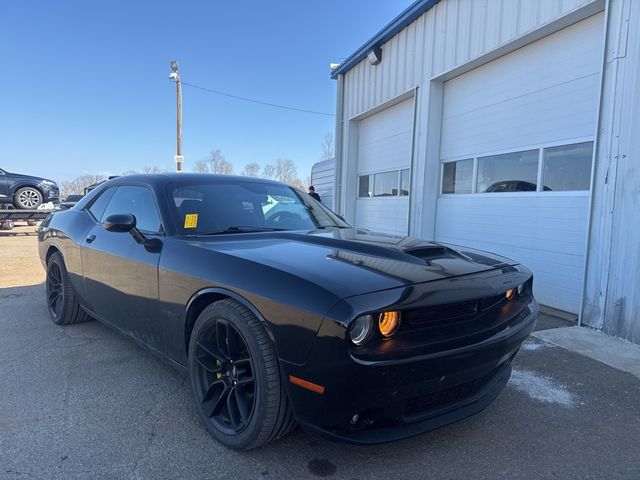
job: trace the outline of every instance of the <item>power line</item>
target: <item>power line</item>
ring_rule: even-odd
[[[182,85],[188,86],[197,89],[218,95],[226,97],[272,107],[277,108],[306,113],[333,117],[336,114],[317,111],[272,103],[258,100],[242,96],[235,95],[219,91],[196,85],[183,81],[182,80]]]

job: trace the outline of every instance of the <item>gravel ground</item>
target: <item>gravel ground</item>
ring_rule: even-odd
[[[18,226],[13,229],[8,231],[4,230],[0,230],[0,288],[15,286],[34,285],[43,282],[46,277],[38,256],[37,245],[37,227]]]
[[[4,236],[0,238],[0,263],[4,264],[0,294],[0,478],[72,479],[101,478],[289,479],[326,477],[345,479],[403,478],[472,479],[567,479],[640,479],[640,456],[636,447],[640,432],[640,379],[598,362],[533,339],[526,342],[514,364],[514,373],[508,387],[487,410],[462,422],[416,438],[384,446],[358,447],[335,444],[300,430],[264,448],[246,453],[233,452],[217,444],[198,421],[185,378],[154,356],[97,322],[65,327],[56,326],[47,317],[40,263],[26,255],[34,250],[35,237],[14,238]],[[4,272],[21,266],[22,286],[7,287]],[[7,255],[10,250],[24,255],[19,261]],[[24,249],[11,242],[24,242]]]

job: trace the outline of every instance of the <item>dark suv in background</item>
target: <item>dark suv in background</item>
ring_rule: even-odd
[[[50,180],[38,177],[13,173],[0,169],[0,205],[5,204],[10,204],[19,209],[36,209],[43,203],[50,202],[59,203],[59,188],[57,184]]]

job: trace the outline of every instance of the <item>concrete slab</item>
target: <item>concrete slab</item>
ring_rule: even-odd
[[[598,331],[585,327],[572,326],[570,327],[556,328],[534,332],[534,336],[544,341],[564,348],[573,352],[581,354],[615,368],[633,374],[640,379],[640,346],[624,340],[608,336]]]

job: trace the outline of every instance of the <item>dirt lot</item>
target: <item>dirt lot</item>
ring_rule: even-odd
[[[37,244],[37,227],[20,226],[8,231],[0,230],[0,288],[18,286],[34,285],[44,282],[45,277],[45,273],[38,257]]]

